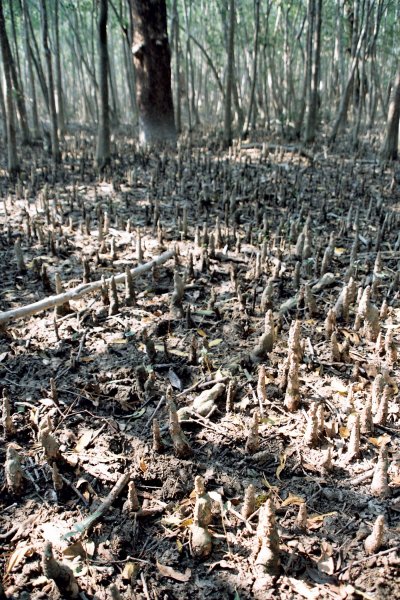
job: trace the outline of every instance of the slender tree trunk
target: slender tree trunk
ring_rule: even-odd
[[[345,122],[350,98],[352,93],[354,77],[356,70],[360,53],[367,29],[367,24],[365,24],[359,38],[353,59],[352,59],[345,88],[342,96],[338,113],[329,138],[329,143],[334,143],[338,134],[340,126]]]
[[[34,46],[30,45],[30,52],[31,56],[38,78],[43,97],[48,113],[50,113],[50,109],[47,85],[45,76],[41,60],[40,53],[33,26],[29,11],[29,4],[28,0],[24,0],[24,8],[28,23],[29,23],[30,38]]]
[[[260,0],[254,0],[255,28],[254,34],[253,55],[253,68],[251,85],[249,105],[248,110],[247,116],[245,124],[243,131],[243,135],[246,136],[247,135],[252,121],[253,110],[255,114],[255,95],[257,79],[258,54],[259,42],[260,9]]]
[[[228,46],[227,50],[228,56],[227,66],[226,85],[225,103],[224,126],[224,130],[223,139],[225,147],[229,147],[232,143],[232,96],[234,81],[234,51],[235,29],[235,22],[236,18],[235,9],[235,0],[229,0],[229,23]]]
[[[32,62],[32,53],[30,45],[29,26],[27,11],[27,0],[22,0],[23,19],[24,27],[24,43],[28,74],[31,99],[31,110],[32,116],[33,134],[35,138],[40,138],[40,130],[37,100],[36,87],[34,77]]]
[[[110,94],[112,102],[112,108],[111,119],[114,126],[118,126],[120,118],[120,112],[118,99],[117,84],[115,76],[116,69],[115,64],[113,59],[114,57],[113,53],[108,53],[108,66],[109,88]]]
[[[319,118],[319,97],[318,92],[320,77],[320,58],[321,36],[322,10],[322,0],[311,0],[313,5],[312,12],[312,16],[314,24],[313,39],[313,57],[310,84],[308,104],[307,121],[306,125],[305,140],[307,144],[315,140],[316,133]]]
[[[136,100],[135,95],[135,85],[133,65],[131,57],[131,50],[130,52],[131,45],[125,37],[124,44],[124,62],[126,73],[129,96],[130,111],[131,115],[128,120],[132,119],[137,112]]]
[[[7,142],[7,116],[5,103],[1,77],[0,80],[0,107],[2,122],[3,133],[4,141]]]
[[[187,63],[187,74],[188,96],[190,104],[190,112],[191,116],[194,121],[194,126],[198,126],[200,123],[199,117],[196,106],[196,97],[195,74],[195,67],[193,57],[190,34],[191,18],[191,5],[188,9],[187,1],[183,0],[185,23],[186,41]]]
[[[53,159],[56,163],[61,161],[61,155],[59,145],[58,124],[55,100],[54,85],[52,66],[52,60],[48,38],[48,22],[46,0],[41,0],[42,35],[42,40],[48,75],[48,85],[47,83],[49,102],[51,126],[51,141],[52,155]]]
[[[30,135],[24,95],[23,90],[20,85],[17,69],[12,55],[11,48],[5,26],[5,21],[4,24],[4,33],[0,33],[0,35],[5,38],[2,40],[7,58],[8,67],[10,75],[18,113],[20,119],[20,123],[22,138],[22,143],[26,144],[30,142]],[[4,12],[3,14],[3,20],[4,18]]]
[[[190,38],[199,49],[204,56],[207,64],[210,68],[219,89],[223,98],[225,98],[225,91],[217,70],[208,51],[206,49],[191,33]]]
[[[7,130],[7,142],[8,164],[8,169],[10,176],[14,176],[19,171],[19,165],[17,153],[16,138],[15,115],[13,100],[13,91],[11,74],[10,59],[11,57],[4,17],[3,8],[3,0],[0,0],[0,42],[3,64],[6,89]]]
[[[130,0],[134,29],[132,51],[136,75],[136,93],[139,118],[140,141],[144,144],[165,141],[174,143],[176,139],[176,134],[171,84],[170,47],[168,42],[166,5],[165,0]]]
[[[55,0],[54,17],[55,40],[56,78],[57,102],[58,124],[61,136],[65,130],[65,118],[64,97],[62,83],[61,58],[61,51],[59,29],[59,0]]]
[[[361,66],[359,70],[360,74],[359,95],[357,112],[356,119],[353,132],[353,147],[355,151],[358,147],[358,140],[361,126],[361,122],[363,111],[365,107],[366,92],[365,85],[366,74],[365,71],[365,65],[366,61],[365,54],[365,49],[364,51]]]
[[[107,0],[100,0],[100,11],[98,24],[99,54],[99,80],[100,102],[100,117],[98,127],[98,132],[96,158],[97,165],[99,169],[104,169],[110,162],[110,126],[109,103],[108,76],[109,68],[107,42],[107,30],[108,4]]]
[[[396,160],[399,156],[398,150],[399,142],[400,99],[400,65],[399,63],[396,77],[393,88],[389,107],[385,139],[382,148],[381,155],[384,160]]]
[[[177,0],[173,0],[172,11],[172,20],[171,35],[173,42],[174,65],[175,69],[175,99],[174,103],[175,107],[175,119],[177,132],[178,134],[182,131],[181,102],[180,77],[180,47],[179,24],[179,17],[177,4]]]
[[[9,12],[11,19],[11,28],[13,39],[14,47],[14,51],[16,70],[19,87],[23,90],[22,81],[21,65],[19,53],[17,34],[14,10],[15,6],[13,0],[8,0],[9,8]]]

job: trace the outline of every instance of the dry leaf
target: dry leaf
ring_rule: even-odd
[[[157,561],[156,563],[160,573],[164,576],[171,578],[177,581],[184,582],[189,581],[191,575],[191,571],[188,567],[184,573],[180,573],[182,572],[177,571],[171,567],[162,564]]]
[[[234,563],[223,559],[221,560],[211,564],[208,570],[208,573],[212,572],[214,569],[218,567],[224,569],[236,569],[236,567]]]
[[[314,530],[319,528],[323,525],[325,517],[336,515],[337,514],[334,510],[334,512],[331,512],[320,515],[316,515],[310,516],[307,520],[307,525],[308,529]]]
[[[123,580],[127,580],[129,581],[134,577],[135,577],[139,570],[139,566],[137,563],[131,562],[127,562],[124,567],[123,571],[121,575]]]
[[[342,439],[346,439],[350,436],[350,432],[348,428],[345,426],[341,426],[339,429],[339,434]]]
[[[82,545],[87,555],[87,556],[92,557],[94,556],[96,545],[95,547],[95,542],[90,540],[84,540],[83,542],[82,540]]]
[[[168,377],[170,382],[172,386],[180,391],[183,389],[182,381],[180,379],[176,373],[171,369],[169,369],[168,373]]]
[[[345,338],[346,338],[355,345],[359,345],[361,341],[360,337],[357,332],[352,331],[344,329],[343,328],[342,332]]]
[[[223,342],[223,339],[221,338],[217,338],[219,339],[212,340],[209,344],[209,348],[214,347],[218,345],[222,342]]]
[[[222,504],[222,498],[221,494],[215,491],[214,491],[207,492],[211,499],[220,504]]]
[[[187,357],[189,353],[185,352],[175,349],[168,349],[168,352],[171,354],[173,354],[180,357]]]
[[[198,336],[199,334],[202,337],[207,337],[207,333],[203,330],[201,329],[197,329]]]
[[[282,502],[281,507],[283,507],[291,505],[300,505],[304,503],[305,502],[304,498],[295,495],[289,494],[289,496]]]
[[[324,541],[321,544],[321,556],[317,562],[318,570],[322,573],[329,574],[327,575],[332,575],[335,570],[335,566],[334,561],[332,557],[333,553],[333,548],[328,542]]]
[[[78,453],[82,451],[88,447],[91,442],[93,438],[94,432],[91,430],[87,430],[79,439],[74,450],[74,451]]]
[[[84,558],[86,557],[86,553],[84,548],[81,542],[77,542],[70,545],[62,551],[62,553],[65,557],[66,559],[71,560],[72,560],[78,556]]]
[[[332,391],[336,392],[343,395],[347,395],[348,391],[346,386],[342,383],[342,381],[337,378],[333,378],[331,381],[331,387]]]
[[[54,406],[54,401],[52,399],[48,398],[44,398],[39,401],[43,406],[49,406],[47,407]]]
[[[22,544],[17,546],[13,553],[11,555],[6,566],[5,572],[6,576],[8,574],[23,561],[26,556],[31,556],[34,554],[35,550],[34,546],[30,545],[26,545],[24,541]]]
[[[368,441],[374,445],[376,447],[382,447],[391,442],[391,438],[392,437],[387,434],[382,434],[384,435],[377,437],[379,438],[373,438],[375,437],[368,438]]]
[[[184,519],[179,523],[179,527],[182,528],[186,528],[190,527],[193,523],[193,519],[189,517]]]
[[[309,600],[317,600],[321,597],[320,594],[320,590],[317,588],[313,588],[305,582],[294,578],[288,577],[287,579],[290,583],[291,586],[296,593],[297,594]]]
[[[147,472],[148,468],[148,467],[145,461],[141,458],[139,463],[139,467],[143,473]]]
[[[280,475],[282,472],[286,464],[286,461],[287,457],[286,453],[282,453],[279,458],[280,462],[275,474],[278,479],[280,480]]]

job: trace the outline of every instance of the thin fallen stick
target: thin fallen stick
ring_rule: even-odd
[[[352,479],[347,482],[354,486],[358,485],[366,481],[372,477],[375,469],[373,468]]]
[[[17,320],[61,305],[71,300],[79,299],[90,292],[98,290],[104,283],[100,280],[91,283],[81,284],[76,287],[61,294],[50,296],[39,301],[28,305],[0,313],[0,325],[4,324],[12,320]],[[175,249],[165,252],[150,261],[131,270],[131,274],[133,278],[137,277],[150,270],[156,265],[160,265],[164,263],[175,255]],[[114,277],[116,283],[120,283],[125,281],[125,273],[121,273]],[[110,284],[111,278],[105,280],[105,284]]]
[[[374,554],[363,557],[362,559],[351,562],[348,566],[344,567],[338,571],[334,573],[336,576],[356,566],[358,566],[371,559],[386,555],[392,552],[398,552],[400,549],[400,545],[395,546]]]
[[[165,400],[165,396],[162,396],[159,401],[155,409],[150,417],[147,422],[145,426],[146,429],[152,422],[155,416],[160,408],[162,404]]]
[[[122,492],[131,477],[130,471],[120,476],[120,477],[106,498],[95,512],[82,521],[83,522],[76,523],[71,531],[64,534],[63,539],[67,540],[72,537],[76,536],[80,537],[94,525],[110,508],[115,500]]]

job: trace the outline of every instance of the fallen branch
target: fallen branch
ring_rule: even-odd
[[[120,476],[120,477],[106,498],[95,512],[79,523],[76,523],[71,531],[63,535],[63,539],[67,540],[72,537],[76,536],[80,537],[102,518],[102,517],[110,508],[115,500],[122,492],[129,480],[131,475],[130,471]]]
[[[0,325],[4,324],[12,320],[17,320],[61,305],[71,300],[76,300],[93,291],[99,290],[104,283],[100,280],[86,284],[81,284],[70,290],[61,294],[50,296],[44,299],[26,306],[14,309],[0,313]],[[163,253],[149,262],[141,265],[131,270],[131,274],[133,278],[137,277],[150,270],[154,266],[163,264],[175,255],[175,249]],[[125,272],[114,277],[116,283],[120,283],[125,281]],[[105,280],[106,284],[111,283],[111,278]]]
[[[398,552],[400,549],[400,545],[398,545],[376,553],[371,555],[366,556],[359,560],[353,561],[348,565],[337,571],[333,574],[338,575],[356,566],[358,566],[369,560],[383,556],[388,554],[392,552]]]

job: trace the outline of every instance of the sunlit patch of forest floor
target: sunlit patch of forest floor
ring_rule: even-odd
[[[144,152],[127,138],[116,137],[117,154],[108,173],[99,176],[92,167],[94,144],[79,130],[65,139],[62,164],[56,168],[39,148],[25,149],[24,169],[15,185],[3,177],[0,210],[1,312],[28,305],[55,293],[55,273],[59,273],[66,292],[86,281],[108,279],[175,247],[175,257],[133,279],[127,294],[124,283],[117,284],[117,300],[107,285],[57,309],[3,322],[0,340],[0,372],[3,401],[1,463],[0,558],[5,598],[172,598],[399,598],[400,523],[399,312],[400,208],[399,167],[381,165],[367,150],[354,158],[347,150],[335,155],[326,149],[303,151],[295,145],[247,143],[227,153],[209,150],[201,139],[174,152]]]

